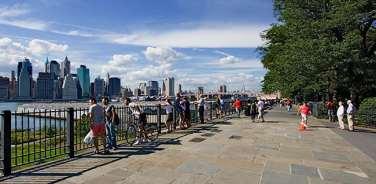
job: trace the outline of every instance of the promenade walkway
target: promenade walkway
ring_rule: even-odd
[[[297,116],[276,110],[270,110],[265,117],[266,123],[251,123],[247,117],[233,118],[225,122],[221,121],[197,126],[187,131],[162,136],[159,144],[152,144],[141,147],[123,147],[111,155],[85,155],[76,159],[24,172],[1,182],[6,183],[61,183],[74,184],[87,183],[91,184],[98,183],[122,183],[129,184],[134,183],[177,184],[190,183],[215,184],[227,183],[239,184],[243,183],[250,184],[255,183],[260,184],[278,183],[295,184],[314,184],[318,183],[335,184],[339,183],[360,184],[371,184],[376,183],[376,162],[320,121],[313,120],[312,127],[309,131],[301,132],[297,131]]]

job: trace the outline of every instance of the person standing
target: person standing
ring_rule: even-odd
[[[105,123],[106,129],[106,136],[107,148],[110,149],[117,149],[116,137],[116,133],[117,125],[116,126],[114,121],[115,117],[115,113],[116,114],[114,106],[109,104],[109,99],[108,97],[104,97],[102,100],[102,103],[104,107],[105,111],[105,117],[106,125]]]
[[[308,106],[307,102],[304,102],[299,108],[298,114],[299,112],[301,116],[301,122],[304,126],[306,129],[308,126],[308,117],[311,113],[310,107]]]
[[[187,97],[184,97],[184,112],[185,124],[187,127],[188,129],[191,125],[191,117],[190,102]]]
[[[204,116],[205,102],[205,98],[202,94],[200,97],[200,98],[197,103],[198,103],[199,109],[199,114],[200,122],[203,123],[204,123]]]
[[[90,120],[90,126],[92,133],[93,131],[94,145],[95,149],[94,153],[97,154],[99,153],[98,139],[101,138],[103,142],[104,152],[104,154],[110,153],[106,147],[106,140],[105,138],[106,134],[105,123],[104,114],[104,110],[102,106],[98,105],[96,99],[92,97],[91,99],[90,97],[90,102],[89,113],[88,113]]]
[[[347,103],[348,105],[346,113],[347,111],[347,118],[349,131],[353,131],[354,129],[353,124],[353,120],[354,116],[353,118],[355,112],[355,108],[354,105],[353,105],[351,100],[348,100]]]
[[[334,104],[332,100],[328,100],[326,103],[326,105],[328,116],[330,122],[334,122]]]
[[[345,129],[343,119],[344,114],[345,110],[344,112],[344,107],[342,101],[340,101],[338,102],[339,106],[337,110],[337,116],[340,129],[344,130]]]
[[[179,115],[179,119],[178,120],[180,129],[184,129],[184,124],[183,126],[184,120],[184,115],[183,110],[181,105],[181,101],[182,101],[180,93],[177,93],[176,98],[174,104],[175,109],[177,114]],[[176,126],[177,125],[174,125],[174,130]]]
[[[257,117],[258,121],[262,120],[260,121],[264,122],[264,116],[263,118],[264,112],[264,105],[265,105],[263,101],[263,100],[260,99],[257,104],[258,114],[258,119]]]
[[[250,110],[250,114],[252,122],[255,122],[255,120],[257,112],[257,108],[256,101],[253,101],[251,104]]]
[[[241,104],[240,100],[241,99],[237,98],[234,103],[233,105],[236,111],[239,118],[240,118]]]
[[[166,112],[167,116],[166,122],[165,123],[168,130],[167,129],[167,133],[168,133],[172,132],[173,128],[173,106],[171,100],[167,98],[166,101],[167,103],[165,107]]]

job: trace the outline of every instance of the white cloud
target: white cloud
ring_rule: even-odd
[[[51,32],[64,35],[71,36],[89,37],[93,37],[94,35],[90,33],[78,30],[62,31],[56,30],[55,30],[51,31]]]
[[[26,14],[30,12],[26,7],[26,6],[19,4],[15,4],[17,5],[0,7],[0,24],[12,26],[22,28],[36,30],[46,30],[48,26],[48,23],[38,20],[34,20],[27,18],[21,18],[21,16]]]
[[[12,6],[6,6],[0,7],[0,17],[16,17],[22,15],[23,15],[29,12],[29,11],[24,5],[18,4],[16,4]]]
[[[219,64],[224,65],[230,64],[234,64],[239,62],[241,61],[240,58],[238,58],[234,56],[230,55],[231,56],[226,56],[222,58],[219,59]]]
[[[64,44],[57,44],[44,40],[36,39],[34,39],[30,41],[28,45],[28,51],[35,55],[38,55],[52,53],[60,53],[64,52],[68,49],[68,45]]]
[[[170,63],[176,61],[180,59],[184,59],[185,58],[184,54],[181,53],[169,47],[147,47],[145,51],[143,52],[145,56],[148,60],[156,62],[160,64]]]
[[[120,67],[124,67],[138,60],[139,59],[135,56],[130,54],[123,54],[125,55],[119,54],[115,54],[114,56],[113,54],[112,60],[109,61],[109,63],[111,66]]]
[[[42,31],[47,29],[48,28],[48,24],[46,22],[34,20],[14,20],[0,19],[0,24],[12,26],[22,28],[34,30],[37,30]]]
[[[123,44],[140,45],[144,46],[155,45],[165,46],[169,47],[194,48],[250,48],[261,46],[263,42],[260,36],[261,32],[265,30],[268,26],[246,25],[236,25],[220,24],[222,25],[207,26],[203,26],[190,29],[186,29],[170,30],[157,32],[147,32],[143,31],[130,34],[116,34],[104,35],[104,39],[113,43]]]

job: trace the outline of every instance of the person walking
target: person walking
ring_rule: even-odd
[[[264,116],[263,118],[264,114],[264,105],[265,105],[263,101],[263,100],[260,99],[257,104],[258,112],[258,119],[257,117],[258,121],[262,120],[260,121],[264,122]]]
[[[310,107],[308,106],[307,102],[304,102],[299,108],[298,113],[300,113],[301,117],[301,123],[306,129],[308,126],[308,117],[311,113]]]
[[[347,102],[348,106],[346,111],[347,113],[347,118],[349,131],[353,131],[354,130],[353,123],[354,125],[353,121],[355,110],[355,109],[354,105],[353,105],[351,100],[348,100]]]
[[[191,116],[190,101],[189,102],[188,97],[184,97],[183,106],[184,104],[184,119],[186,127],[187,128],[189,128],[191,125]]]
[[[167,116],[166,122],[165,123],[168,130],[167,129],[167,133],[168,133],[172,132],[173,128],[173,106],[171,100],[167,98],[166,100],[166,104],[165,108]]]
[[[339,106],[337,110],[337,116],[340,129],[344,130],[345,129],[344,125],[343,118],[345,112],[344,107],[342,101],[340,101],[338,102]]]
[[[142,111],[138,104],[137,104],[133,102],[129,104],[129,106],[131,110],[135,120],[137,122],[138,126],[138,131],[140,132],[140,136],[138,138],[137,136],[137,141],[133,144],[137,145],[140,144],[144,142],[148,142],[150,141],[147,135],[145,128],[147,122],[147,118],[145,113],[143,112]]]
[[[204,95],[201,95],[200,98],[197,103],[198,103],[199,109],[199,114],[200,122],[203,123],[204,123],[204,117],[205,103],[205,99]]]
[[[89,113],[88,113],[90,121],[90,128],[93,133],[94,145],[95,148],[94,153],[97,154],[99,153],[99,146],[98,139],[102,139],[103,143],[104,150],[104,154],[110,153],[109,152],[109,151],[106,147],[106,140],[105,135],[106,137],[106,132],[104,114],[104,110],[102,106],[98,105],[96,99],[92,97],[91,99],[90,97],[90,102]]]
[[[241,102],[239,98],[237,98],[234,103],[233,105],[239,118],[240,118],[241,106]]]
[[[256,101],[253,101],[251,104],[250,110],[250,114],[252,122],[255,122],[255,120],[257,112],[257,108]]]
[[[177,114],[179,115],[179,119],[178,120],[180,129],[185,129],[184,126],[184,115],[183,110],[181,105],[181,101],[182,101],[180,93],[177,93],[176,98],[174,104],[175,109]],[[174,125],[174,130],[176,127],[176,125]]]
[[[104,97],[102,100],[102,103],[105,110],[105,116],[106,136],[107,148],[110,149],[117,149],[116,136],[117,125],[115,125],[115,121],[114,123],[116,113],[115,110],[114,106],[109,104],[109,99],[108,97]]]
[[[334,104],[332,100],[328,100],[326,103],[327,112],[328,116],[329,122],[334,122]]]

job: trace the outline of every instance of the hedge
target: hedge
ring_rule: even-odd
[[[370,126],[376,126],[376,97],[370,97],[372,98],[367,98],[362,101],[360,105],[359,110],[356,115],[359,122],[357,123],[364,124]]]

